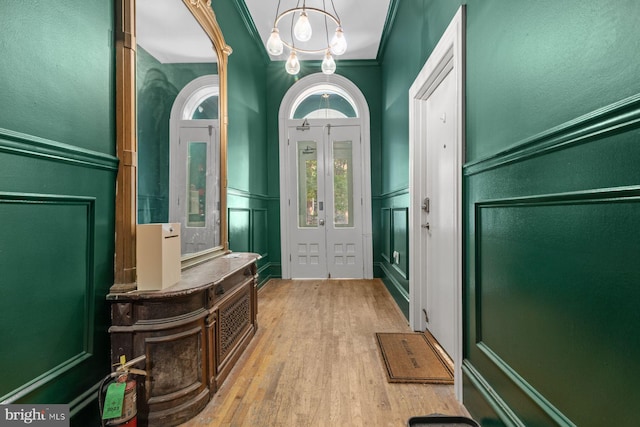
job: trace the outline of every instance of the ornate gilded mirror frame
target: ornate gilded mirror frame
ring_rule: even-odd
[[[116,129],[117,156],[120,160],[116,186],[114,285],[111,292],[121,292],[136,289],[136,271],[137,153],[136,107],[136,55],[135,0],[118,0],[116,4],[115,46],[116,54]],[[220,134],[221,230],[221,246],[214,249],[183,260],[183,268],[228,252],[226,203],[227,181],[227,126],[228,122],[227,103],[227,60],[232,50],[225,42],[211,5],[211,0],[182,0],[212,41],[218,60]]]

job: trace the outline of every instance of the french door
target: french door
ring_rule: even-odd
[[[288,216],[291,220],[289,225],[291,278],[364,278],[363,253],[361,145],[360,126],[341,123],[310,119],[305,126],[288,126],[288,164],[290,176],[288,188]]]
[[[170,222],[179,222],[181,226],[181,254],[187,254],[194,253],[220,245],[220,209],[219,204],[212,204],[211,200],[219,200],[220,183],[219,178],[220,163],[217,120],[182,120],[180,124],[178,142],[171,147],[170,175],[171,179],[170,194],[171,199],[169,217]]]

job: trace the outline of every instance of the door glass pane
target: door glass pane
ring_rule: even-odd
[[[349,214],[353,212],[353,178],[352,155],[352,141],[333,141],[333,173],[334,214],[333,215],[335,227],[353,227],[354,220],[353,215]]]
[[[315,141],[298,141],[297,151],[298,153],[298,226],[301,228],[315,228],[318,224],[318,203],[317,146]]]
[[[185,203],[187,211],[187,227],[205,227],[206,221],[206,182],[207,160],[207,142],[189,142],[187,162],[187,189],[188,201]]]

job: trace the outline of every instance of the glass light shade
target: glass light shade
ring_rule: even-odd
[[[276,56],[282,54],[283,50],[283,43],[279,35],[279,31],[277,28],[273,28],[270,36],[267,42],[267,49],[270,54]]]
[[[334,73],[336,69],[336,64],[334,60],[329,51],[327,51],[321,65],[322,71],[325,74],[329,75]]]
[[[330,43],[330,49],[333,54],[337,56],[341,55],[345,53],[347,48],[347,43],[342,28],[338,27],[335,32],[333,37]]]
[[[288,74],[294,75],[297,74],[300,70],[300,63],[295,52],[296,51],[291,51],[291,53],[287,61],[286,60],[285,68]]]
[[[306,12],[303,11],[295,25],[294,30],[294,34],[297,40],[304,42],[310,40],[312,33],[312,28],[310,24],[309,19]]]

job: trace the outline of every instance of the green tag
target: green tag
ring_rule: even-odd
[[[122,415],[122,409],[126,385],[124,382],[115,382],[108,386],[106,394],[102,419],[108,419],[117,418]]]

